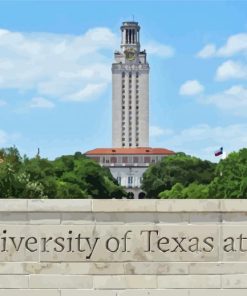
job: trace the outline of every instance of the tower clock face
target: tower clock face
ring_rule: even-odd
[[[131,61],[135,60],[136,56],[136,50],[133,48],[127,48],[124,52],[127,60]]]

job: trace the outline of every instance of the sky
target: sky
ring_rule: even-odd
[[[119,49],[120,41],[120,27],[122,22],[135,19],[141,25],[141,48],[146,49],[150,70],[150,146],[166,148],[177,152],[182,151],[188,154],[213,161],[218,161],[213,152],[223,146],[227,154],[247,146],[247,2],[243,1],[77,1],[0,1],[0,147],[9,147],[15,145],[21,153],[32,157],[36,155],[38,148],[42,157],[53,159],[65,154],[73,154],[77,151],[85,152],[91,149],[111,146],[111,67],[114,51]]]

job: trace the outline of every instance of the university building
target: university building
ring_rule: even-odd
[[[162,148],[149,148],[149,65],[147,61],[147,54],[145,50],[141,50],[140,43],[140,27],[137,22],[123,22],[121,29],[121,41],[120,50],[115,51],[115,60],[112,66],[112,148],[97,148],[84,154],[98,162],[103,166],[109,167],[112,174],[118,181],[135,198],[143,198],[145,194],[140,188],[143,174],[149,165],[159,161],[164,157],[175,153],[173,151]]]

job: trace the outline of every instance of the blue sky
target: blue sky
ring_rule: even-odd
[[[247,2],[227,1],[135,1],[0,1],[0,147],[17,146],[23,155],[34,156],[40,147],[42,157],[54,158],[63,154],[72,154],[76,151],[84,152],[97,147],[111,147],[111,66],[114,50],[119,48],[120,26],[122,21],[131,20],[133,15],[141,26],[141,40],[142,48],[147,50],[150,67],[150,146],[167,148],[176,151],[182,151],[205,159],[216,160],[213,152],[222,146],[228,153],[247,146]]]

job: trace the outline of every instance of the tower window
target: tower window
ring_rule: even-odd
[[[137,71],[136,73],[136,78],[140,77],[139,76],[139,73]]]
[[[129,176],[128,179],[128,184],[132,184],[133,182],[133,176]]]
[[[125,77],[125,72],[122,72],[122,77]]]

